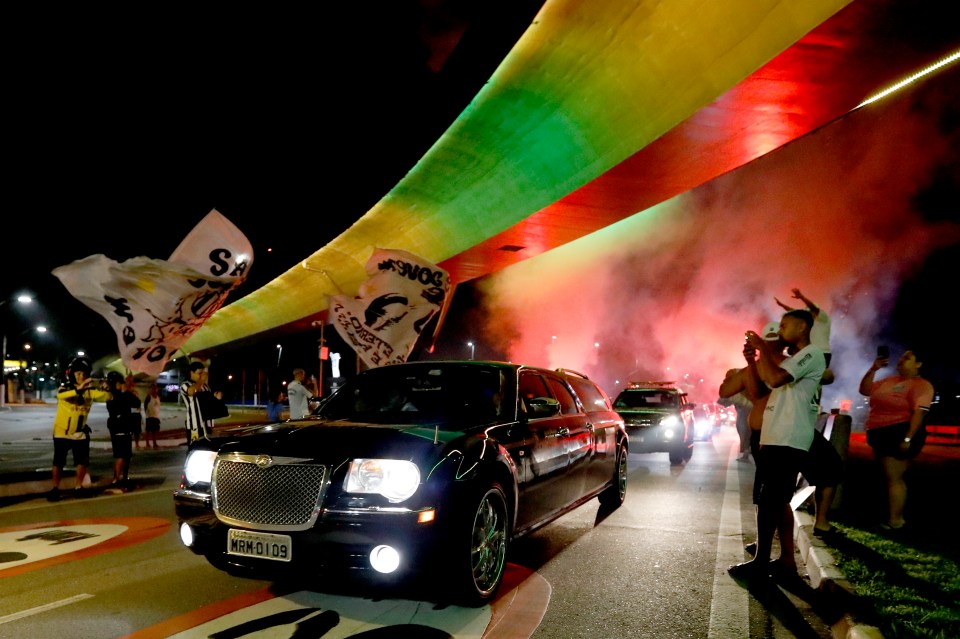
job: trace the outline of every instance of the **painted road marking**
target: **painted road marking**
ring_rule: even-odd
[[[0,625],[36,614],[68,605],[87,599],[91,598],[95,595],[87,594],[79,594],[66,599],[60,600],[8,615],[0,617]]]
[[[122,639],[190,639],[217,636],[242,636],[246,639],[262,638],[283,639],[299,636],[321,636],[325,639],[346,639],[350,637],[381,637],[414,636],[424,639],[527,639],[540,624],[550,599],[551,587],[541,576],[523,567],[509,564],[497,599],[490,605],[477,608],[442,606],[427,602],[398,599],[374,599],[301,591],[279,596],[267,589],[213,604],[128,636]]]
[[[754,464],[737,463],[734,459],[739,450],[728,437],[729,451],[724,495],[722,504],[708,634],[708,639],[738,639],[749,636],[749,608],[748,591],[737,583],[726,571],[729,566],[743,561],[744,554],[741,522],[740,469],[748,466],[752,470]]]
[[[144,517],[131,518],[83,519],[31,524],[14,527],[0,528],[0,578],[10,577],[34,570],[82,558],[93,556],[152,539],[166,532],[171,527],[167,519]]]

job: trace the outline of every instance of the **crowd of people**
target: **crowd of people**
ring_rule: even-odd
[[[159,449],[158,436],[161,425],[161,401],[158,384],[151,383],[143,400],[137,393],[135,376],[110,370],[103,381],[92,378],[92,366],[88,358],[76,357],[67,367],[65,380],[57,391],[57,407],[53,428],[54,453],[52,469],[52,486],[48,496],[48,501],[58,501],[62,498],[61,487],[63,471],[70,454],[76,469],[76,495],[83,497],[92,495],[88,470],[90,451],[91,430],[87,422],[94,402],[104,402],[108,415],[107,422],[114,464],[110,489],[125,491],[130,488],[130,468],[133,451],[141,448],[141,437],[145,448]],[[208,378],[209,372],[205,363],[195,360],[188,367],[189,377],[180,384],[178,400],[185,408],[184,431],[188,442],[211,436],[216,418],[227,416],[222,391],[211,390]],[[295,368],[292,372],[292,381],[278,395],[279,399],[289,397],[289,417],[297,420],[308,415],[318,398],[313,381],[306,381],[305,369]],[[267,418],[273,421],[282,419],[282,405],[279,401],[268,407]]]
[[[778,322],[770,322],[761,333],[746,331],[742,352],[746,366],[728,370],[718,389],[719,402],[736,407],[740,444],[738,461],[755,461],[753,500],[756,508],[757,539],[745,548],[754,557],[727,569],[733,577],[750,581],[772,577],[793,578],[797,577],[793,537],[794,519],[791,501],[804,481],[814,488],[814,535],[825,539],[837,533],[828,516],[843,475],[843,458],[823,434],[820,402],[822,386],[836,380],[831,368],[830,319],[826,312],[795,288],[792,296],[806,305],[798,309],[773,298],[785,312]],[[903,529],[907,488],[904,476],[910,461],[920,452],[925,440],[924,420],[934,396],[933,385],[920,376],[922,361],[916,350],[906,350],[897,361],[896,374],[875,382],[876,373],[890,364],[887,355],[881,351],[860,382],[859,393],[869,398],[869,411],[866,422],[867,442],[884,472],[888,506],[885,522],[879,526],[888,531]],[[772,559],[775,541],[779,546],[779,557]]]

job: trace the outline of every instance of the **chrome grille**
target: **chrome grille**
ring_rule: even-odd
[[[307,460],[292,458],[272,458],[262,455],[230,455],[218,458],[214,471],[213,494],[213,507],[219,519],[229,524],[269,530],[304,530],[314,525],[319,512],[326,468],[321,465],[302,463]]]
[[[655,424],[654,416],[646,415],[642,416],[631,416],[626,418],[625,422],[627,426],[646,427],[654,426]]]

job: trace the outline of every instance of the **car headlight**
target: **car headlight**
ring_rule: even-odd
[[[660,426],[670,427],[675,427],[678,423],[678,419],[676,415],[669,415],[662,418],[660,422]]]
[[[184,475],[188,483],[192,484],[199,483],[211,483],[213,468],[217,453],[215,451],[201,450],[190,452],[185,462],[184,469]]]
[[[381,494],[391,502],[401,502],[412,496],[420,485],[420,472],[416,465],[409,461],[388,459],[355,459],[351,461],[345,483],[345,491],[352,493],[364,493]]]

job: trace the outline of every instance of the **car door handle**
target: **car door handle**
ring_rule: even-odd
[[[562,437],[567,436],[569,433],[569,429],[565,427],[562,427],[556,432],[555,437],[559,438]]]

